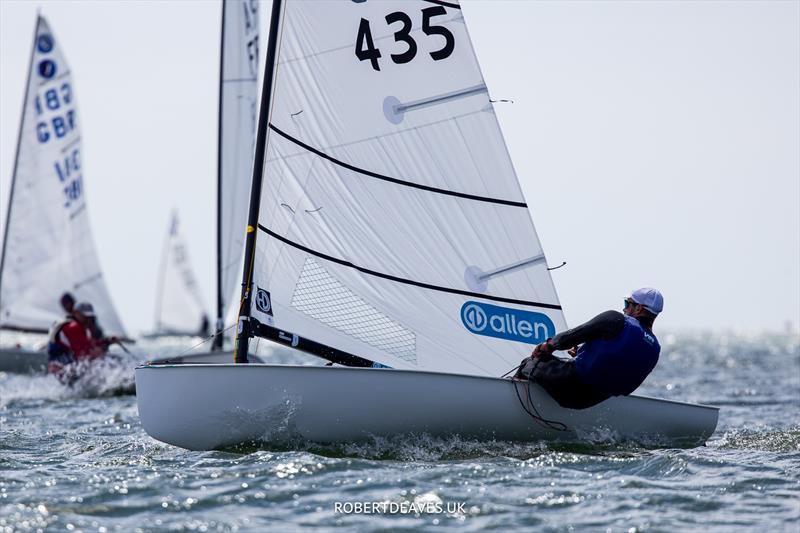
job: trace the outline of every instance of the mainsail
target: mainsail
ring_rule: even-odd
[[[180,232],[177,212],[173,212],[167,237],[162,255],[161,273],[158,290],[156,309],[156,333],[165,334],[193,335],[201,332],[201,325],[206,314],[204,301],[200,294],[199,287],[192,269],[187,247],[184,238]]]
[[[217,309],[218,320],[232,314],[232,322],[238,316],[239,288],[244,246],[244,230],[247,218],[247,211],[243,206],[247,205],[252,170],[257,112],[259,24],[257,0],[225,0],[223,4],[220,77],[218,178]]]
[[[124,330],[110,298],[94,247],[86,204],[86,193],[83,171],[84,162],[73,80],[59,43],[44,18],[38,17],[8,208],[0,272],[0,327],[37,331],[46,331],[54,321],[64,316],[58,300],[64,292],[71,292],[77,300],[91,302],[106,334],[124,336]]]
[[[397,368],[497,376],[509,370],[537,344],[564,328],[565,322],[545,258],[493,109],[459,6],[451,1],[327,1],[286,0],[280,20],[253,265],[250,315],[260,322],[301,335],[351,354]]]

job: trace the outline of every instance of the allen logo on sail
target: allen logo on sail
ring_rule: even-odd
[[[460,312],[462,321],[467,330],[475,334],[533,344],[538,344],[555,335],[555,327],[551,319],[544,314],[471,301],[467,301],[463,305]]]

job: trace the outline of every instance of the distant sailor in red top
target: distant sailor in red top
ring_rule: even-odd
[[[48,366],[48,373],[63,376],[65,367],[70,364],[83,361],[90,361],[103,357],[107,351],[109,344],[119,341],[115,337],[107,338],[98,338],[94,336],[92,327],[95,316],[92,305],[86,302],[82,302],[75,305],[67,319],[58,323],[51,329],[48,350],[49,357]]]
[[[634,291],[625,299],[623,313],[611,310],[602,313],[584,324],[558,334],[535,348],[531,357],[523,361],[515,377],[519,379],[531,379],[540,385],[563,407],[578,409],[588,408],[614,396],[630,394],[637,389],[655,367],[659,357],[660,346],[652,330],[654,320],[663,309],[663,297],[658,290],[651,288],[642,288]],[[563,360],[551,355],[557,350],[566,350],[575,359]]]

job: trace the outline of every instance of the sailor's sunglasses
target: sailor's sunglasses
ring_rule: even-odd
[[[623,309],[627,308],[630,304],[630,306],[637,305],[633,300],[626,298],[624,300],[624,305]]]

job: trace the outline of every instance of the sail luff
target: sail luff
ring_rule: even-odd
[[[22,144],[23,130],[23,125],[27,111],[31,77],[33,69],[33,65],[35,54],[36,42],[41,18],[37,10],[37,18],[34,30],[25,88],[18,132],[18,138],[12,175],[6,217],[2,249],[0,253],[0,288],[2,288],[2,280],[8,242],[9,230],[13,205],[14,192],[17,179],[17,172],[20,150]]]
[[[276,53],[282,9],[283,5],[282,0],[273,0],[261,100],[257,130],[256,143],[251,187],[242,281],[240,312],[234,351],[234,359],[236,363],[247,363],[250,333],[248,329],[243,327],[249,318],[251,305],[253,270],[256,248],[256,239],[261,197],[265,154],[267,142],[269,118],[272,101],[273,86],[277,55]]]
[[[226,23],[225,14],[227,0],[223,0],[221,4],[222,13],[221,22],[219,81],[218,107],[217,164],[217,204],[216,221],[217,225],[216,276],[217,294],[216,302],[217,310],[215,328],[216,335],[212,344],[212,350],[217,351],[222,349],[224,338],[223,332],[224,326],[224,307],[222,273],[223,235],[222,231],[223,201],[223,111],[224,89],[223,85],[225,54],[225,27]]]

